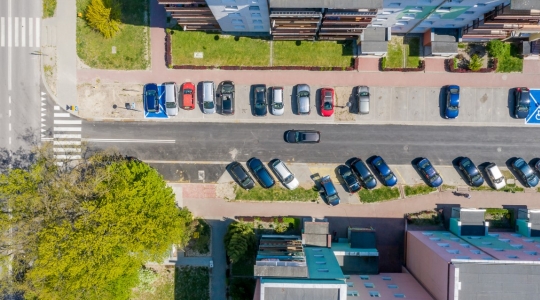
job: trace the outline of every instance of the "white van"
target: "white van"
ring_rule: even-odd
[[[271,103],[270,108],[271,106],[271,113],[276,116],[280,116],[283,115],[284,111],[283,94],[283,88],[281,87],[273,87],[272,90],[272,94]]]
[[[490,163],[485,169],[492,183],[497,190],[503,188],[506,184],[505,179],[500,170],[495,163]]]
[[[203,113],[208,114],[212,114],[216,112],[216,104],[214,92],[215,90],[213,81],[204,81],[202,84],[202,95]]]
[[[163,84],[165,88],[165,102],[166,114],[169,116],[176,116],[178,113],[179,107],[178,109],[177,100],[177,86],[175,82],[168,82]]]

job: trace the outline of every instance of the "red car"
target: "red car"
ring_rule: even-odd
[[[320,93],[321,105],[321,115],[325,117],[329,117],[333,115],[334,111],[335,102],[334,97],[334,90],[331,88],[323,88]]]
[[[188,110],[193,110],[195,107],[195,98],[196,100],[195,91],[196,90],[194,84],[190,82],[187,82],[182,85],[182,87],[179,92],[181,95],[177,98],[181,99],[181,103],[180,103],[182,108]]]

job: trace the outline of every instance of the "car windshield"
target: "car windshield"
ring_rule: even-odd
[[[324,109],[327,110],[331,110],[332,108],[332,104],[329,102],[325,102],[324,105]]]
[[[184,89],[183,92],[183,94],[193,94],[193,91],[190,89]]]
[[[214,107],[214,103],[209,101],[205,101],[203,105],[205,109],[213,109]]]
[[[471,180],[474,182],[478,181],[481,177],[481,176],[482,175],[478,174],[474,176],[473,176]]]
[[[232,85],[231,85],[225,84],[227,85],[223,85],[222,88],[222,93],[229,93],[233,91],[233,89],[234,89]]]
[[[307,91],[302,91],[298,93],[298,96],[301,97],[309,97],[309,92]]]
[[[525,112],[529,110],[529,106],[526,106],[522,104],[520,104],[518,108],[518,112],[519,111]]]
[[[438,174],[434,174],[433,176],[429,178],[429,181],[432,183],[436,181],[437,179],[438,181],[439,176]]]
[[[156,91],[152,90],[148,90],[150,91],[146,91],[146,96],[149,97],[155,97],[156,95]]]
[[[273,106],[275,109],[282,109],[283,107],[283,103],[274,103]]]
[[[533,173],[532,173],[528,176],[527,177],[527,181],[530,181],[536,177],[537,176]]]
[[[360,94],[358,95],[363,96],[369,96],[369,93],[367,92],[360,92]]]
[[[231,99],[227,97],[225,100],[224,98],[222,102],[223,108],[224,109],[228,110],[231,109],[232,105],[232,101]]]
[[[257,107],[255,108],[264,108],[266,104],[263,102],[257,102],[255,106]]]
[[[176,108],[176,103],[174,102],[166,102],[166,108]]]
[[[425,161],[426,162],[422,163],[419,167],[422,169],[426,169],[430,166],[429,162]]]
[[[288,184],[289,183],[294,179],[294,176],[291,174],[284,179],[284,183]]]
[[[245,178],[242,182],[243,185],[245,185],[251,182],[251,180],[248,176],[247,178]]]
[[[253,171],[256,173],[263,168],[262,167],[261,165],[256,165],[258,166],[253,167]]]
[[[391,172],[390,174],[388,174],[385,178],[384,176],[385,181],[391,180],[394,176]]]
[[[453,88],[451,90],[450,88],[450,93],[453,94],[458,94],[459,93],[459,89]]]
[[[373,180],[374,179],[372,175],[367,176],[365,179],[364,177],[364,182],[369,182]]]
[[[336,194],[328,196],[328,198],[327,198],[329,202],[334,202],[334,201],[339,199],[339,196]]]
[[[451,110],[458,110],[458,107],[457,106],[453,106],[452,105],[448,106],[448,109]]]

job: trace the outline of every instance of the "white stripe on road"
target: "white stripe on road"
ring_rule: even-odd
[[[82,120],[54,120],[54,124],[71,125],[80,125],[82,124]]]
[[[69,117],[72,116],[68,113],[54,113],[54,117]]]
[[[29,40],[29,47],[33,47],[33,19],[31,18],[29,18],[28,22]]]
[[[68,159],[70,160],[81,159],[81,155],[55,155],[55,158],[58,159]]]
[[[95,139],[89,138],[87,139],[83,139],[84,141],[93,142],[98,142],[109,143],[107,142],[116,143],[175,143],[175,140],[159,140],[139,139]]]
[[[81,134],[54,134],[54,138],[57,139],[63,139],[72,138],[79,139],[81,138]]]
[[[35,47],[40,47],[40,18],[36,18],[36,40]]]
[[[80,153],[81,151],[81,149],[79,148],[53,148],[54,152],[63,152],[61,153],[71,152]]]
[[[8,17],[7,22],[7,31],[8,43],[8,47],[12,47],[12,30],[11,17]]]
[[[81,141],[53,141],[53,145],[81,145]]]
[[[81,127],[55,127],[54,126],[53,131],[58,132],[58,131],[60,132],[64,131],[66,132],[81,131]]]
[[[5,17],[1,17],[0,20],[0,47],[5,47]]]
[[[19,45],[19,39],[18,41],[19,35],[19,19],[20,18],[16,17],[14,19],[14,34],[15,32],[14,39],[14,47],[18,47]]]
[[[25,25],[26,19],[25,17],[21,17],[21,47],[25,47],[26,45],[26,29]]]
[[[58,111],[59,109],[60,111],[60,107],[56,105],[54,106],[54,110]]]

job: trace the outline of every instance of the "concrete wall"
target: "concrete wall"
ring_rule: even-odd
[[[218,22],[223,32],[252,32],[269,33],[270,30],[268,4],[267,0],[206,0],[206,1],[214,16]]]

